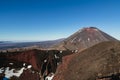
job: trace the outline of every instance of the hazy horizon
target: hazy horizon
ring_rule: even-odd
[[[3,0],[1,1],[0,2],[0,41],[17,41],[21,42],[25,41],[39,41],[54,40],[62,38],[66,38],[75,32],[84,27],[88,27],[91,26],[96,27],[99,29],[112,36],[119,40],[120,40],[120,26],[120,15],[119,17],[120,11],[120,1],[118,0]]]

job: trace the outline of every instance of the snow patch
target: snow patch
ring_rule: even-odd
[[[10,79],[10,78],[14,76],[18,77],[22,74],[24,69],[26,69],[24,67],[17,71],[14,70],[16,69],[11,69],[10,71],[9,67],[7,67],[4,74],[5,74],[5,77]]]
[[[77,51],[79,50],[75,50],[75,53],[79,52]]]
[[[76,38],[76,37],[72,39],[71,42],[72,44]]]
[[[54,73],[52,73],[46,77],[45,80],[52,80],[54,76]]]
[[[29,70],[32,66],[33,65],[28,65],[27,67]]]
[[[98,29],[93,29],[96,31],[98,31]]]
[[[57,62],[57,66],[58,65],[61,63]]]
[[[11,65],[13,65],[13,63],[8,63]]]
[[[74,52],[73,49],[72,52]]]
[[[25,63],[22,65],[25,66],[27,64]]]
[[[63,51],[60,51],[61,54]]]
[[[90,38],[88,38],[88,41],[90,41]]]
[[[81,41],[81,37],[78,41],[79,43]]]
[[[0,74],[3,73],[4,69],[3,67],[1,68],[0,69]]]
[[[59,58],[55,53],[55,57],[56,59]]]
[[[46,61],[48,60],[44,60],[44,63],[48,62]]]
[[[23,72],[25,70],[32,68],[32,65],[28,65],[27,68],[25,68],[26,64],[27,63],[23,63],[23,67],[18,69],[13,69],[12,67],[12,69],[9,67],[4,68],[6,67],[4,67],[0,68],[0,75],[2,73],[6,75],[4,77],[9,79],[14,76],[16,77],[20,77],[20,76]],[[14,65],[14,63],[9,63],[10,65]]]

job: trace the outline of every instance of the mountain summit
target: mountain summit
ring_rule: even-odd
[[[82,50],[92,46],[98,43],[106,41],[117,41],[117,40],[104,32],[95,27],[89,27],[81,29],[75,33],[64,40],[60,43],[56,45],[55,45],[52,47],[59,50],[63,49],[76,50]]]

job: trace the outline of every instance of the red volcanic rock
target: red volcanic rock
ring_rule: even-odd
[[[19,80],[40,80],[40,75],[39,74],[34,72],[35,73],[28,71],[30,70],[25,70],[23,74],[19,77]]]
[[[31,51],[26,51],[21,53],[15,54],[11,56],[9,56],[9,59],[17,60],[18,61],[27,63],[32,65],[35,70],[40,70],[40,66],[36,65],[41,61],[37,61],[37,54],[36,50],[29,50]]]
[[[73,58],[77,55],[76,54],[73,54],[63,57],[62,62],[63,63],[59,65],[57,69],[56,73],[53,79],[54,80],[64,80],[64,76],[67,74],[64,74],[64,70],[65,72],[66,70],[69,66],[68,65],[72,59]],[[69,73],[68,72],[68,74],[69,74]]]
[[[63,51],[51,50],[49,51],[45,50],[47,51],[43,50],[28,50],[28,51],[12,52],[7,52],[3,54],[1,52],[0,57],[0,62],[3,64],[0,64],[0,68],[1,70],[4,66],[4,70],[8,67],[10,67],[10,71],[12,69],[18,70],[22,68],[25,68],[24,72],[22,74],[19,78],[15,77],[12,77],[12,80],[16,79],[19,80],[40,80],[38,79],[45,77],[43,76],[47,76],[51,73],[55,73],[58,65],[62,62],[62,57],[68,55],[72,54],[72,52],[70,51]],[[0,78],[3,77],[5,76],[0,73]],[[28,66],[32,66],[31,67],[29,71]],[[29,76],[30,76],[29,78],[25,78]],[[28,70],[25,69],[27,68]]]
[[[56,64],[57,66],[56,59],[54,57],[54,51],[51,51],[47,52],[49,51],[34,50],[30,50],[26,51],[13,53],[6,53],[3,55],[2,53],[0,56],[1,56],[0,59],[3,61],[0,61],[4,64],[2,65],[0,65],[0,68],[4,67],[6,68],[7,66],[11,68],[12,69],[18,69],[22,67],[25,67],[25,69],[27,65],[31,65],[32,66],[31,71],[29,70],[24,70],[24,71],[20,77],[19,78],[15,77],[12,77],[12,80],[16,79],[21,80],[40,80],[40,76],[43,77],[41,76],[47,75],[51,72],[55,72],[57,67]],[[47,71],[49,72],[47,74],[43,74]],[[3,77],[5,76],[1,76],[2,74],[0,74],[0,75],[1,77],[0,78]],[[46,61],[46,62],[44,61],[45,59]],[[13,63],[12,64],[12,65],[9,64]]]

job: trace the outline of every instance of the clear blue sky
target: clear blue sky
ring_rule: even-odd
[[[107,33],[113,36],[118,39],[120,39],[120,0],[0,0],[0,40],[15,41],[33,41],[50,40],[62,38],[70,36],[72,34],[83,27],[93,26],[97,27]]]

